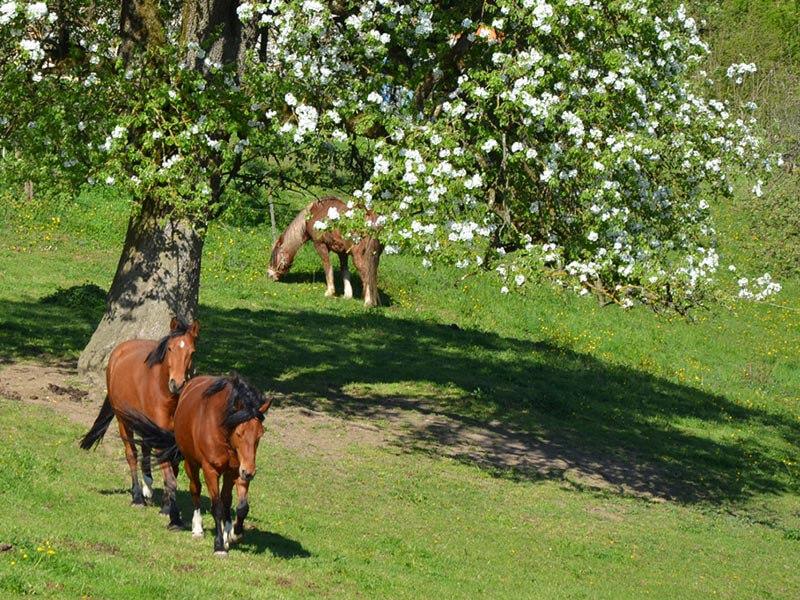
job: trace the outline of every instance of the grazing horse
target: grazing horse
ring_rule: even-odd
[[[141,465],[144,486],[140,486],[137,471],[137,449],[131,442],[132,432],[125,418],[127,411],[139,411],[161,427],[171,429],[179,394],[188,378],[199,330],[198,320],[190,326],[177,318],[173,318],[168,335],[157,341],[137,339],[123,342],[116,346],[110,355],[106,371],[107,395],[94,424],[80,442],[80,447],[87,450],[97,445],[102,439],[112,419],[116,416],[131,476],[132,505],[141,506],[152,497],[151,446],[142,446]],[[170,526],[181,527],[180,517],[175,500],[177,466],[164,463],[162,467],[165,483],[165,490],[161,512],[170,515]]]
[[[273,245],[268,271],[268,275],[275,281],[279,281],[290,269],[295,256],[300,247],[310,239],[322,260],[327,284],[325,297],[335,296],[333,269],[329,257],[330,250],[338,255],[344,286],[344,298],[352,298],[353,293],[348,266],[348,255],[352,254],[354,263],[361,277],[364,290],[364,304],[368,307],[379,305],[380,300],[377,288],[377,270],[383,246],[377,239],[371,236],[365,236],[356,243],[346,238],[336,229],[319,229],[314,226],[316,222],[325,220],[331,210],[342,213],[347,210],[346,204],[336,197],[326,197],[317,200],[302,210],[298,214]],[[375,224],[378,218],[373,211],[367,211],[367,217],[370,223]]]
[[[225,555],[230,543],[239,540],[243,533],[243,522],[249,511],[248,496],[249,484],[256,474],[256,451],[264,431],[262,422],[271,403],[264,395],[236,374],[226,377],[199,376],[192,379],[181,392],[174,418],[174,430],[168,430],[159,426],[143,414],[131,411],[125,416],[138,436],[137,443],[162,449],[157,456],[160,462],[172,463],[183,458],[185,469],[189,479],[193,506],[192,533],[196,538],[203,535],[200,501],[201,482],[198,474],[202,470],[211,500],[215,526],[214,552]],[[238,500],[235,526],[231,521],[232,488],[236,485]]]

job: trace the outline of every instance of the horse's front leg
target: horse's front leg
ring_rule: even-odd
[[[344,298],[349,299],[353,298],[353,292],[350,271],[348,265],[348,254],[344,252],[338,253],[340,264],[340,268],[343,281],[344,291]]]
[[[192,530],[193,537],[203,537],[201,506],[201,483],[199,475],[199,466],[187,459],[184,463],[185,470],[189,480],[189,490],[191,495],[193,507]]]
[[[326,246],[324,242],[318,242],[314,241],[314,246],[322,261],[326,280],[326,288],[325,297],[331,297],[335,296],[335,290],[333,270],[330,259],[328,247]]]
[[[223,535],[223,540],[227,550],[230,544],[233,540],[233,531],[231,507],[232,503],[232,492],[235,476],[231,471],[226,471],[223,475],[223,484],[221,494],[221,500],[223,504],[223,516],[224,520]]]
[[[220,495],[219,482],[219,474],[211,465],[203,464],[203,469],[204,477],[208,488],[212,506],[212,512],[215,522],[214,553],[218,555],[227,555],[223,534],[224,520],[224,506]]]
[[[240,540],[243,535],[243,527],[244,521],[249,512],[248,494],[249,488],[249,482],[241,478],[237,478],[236,483],[238,502],[236,510],[236,522],[234,526],[232,539],[230,540],[235,542]]]

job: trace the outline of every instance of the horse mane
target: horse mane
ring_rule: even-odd
[[[278,254],[281,249],[287,256],[287,262],[290,266],[299,248],[308,240],[306,229],[307,216],[316,201],[311,203],[300,211],[286,228],[273,245],[271,252],[270,267],[274,268],[277,267]]]
[[[261,392],[237,373],[233,372],[229,376],[217,378],[203,393],[203,397],[207,398],[220,392],[230,384],[231,390],[228,396],[225,416],[223,422],[224,427],[232,429],[238,425],[252,419],[264,420],[265,415],[261,410],[266,400]]]
[[[163,363],[168,345],[170,339],[184,335],[188,332],[190,326],[182,319],[178,317],[176,327],[160,340],[157,346],[147,356],[145,360],[147,366],[151,368],[157,364]]]

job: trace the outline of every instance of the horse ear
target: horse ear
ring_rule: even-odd
[[[262,414],[266,414],[272,403],[272,398],[270,397],[265,399],[265,401],[259,409],[259,410]]]
[[[200,324],[199,320],[195,320],[192,325],[190,331],[190,332],[193,337],[197,337],[199,333],[200,325]]]
[[[170,331],[174,331],[178,327],[179,323],[179,320],[177,316],[173,316],[170,322]]]

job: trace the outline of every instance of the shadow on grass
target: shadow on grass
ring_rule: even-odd
[[[574,485],[690,502],[722,503],[747,499],[753,495],[800,491],[800,485],[782,463],[784,441],[796,447],[800,438],[800,425],[787,417],[756,408],[746,408],[727,399],[547,343],[527,341],[421,321],[394,318],[378,310],[344,317],[307,311],[286,312],[202,307],[200,316],[204,325],[198,349],[198,372],[218,373],[236,369],[264,388],[286,394],[285,401],[347,417],[409,419],[410,426],[399,427],[392,442],[404,451],[451,456],[499,475],[536,480],[544,477],[565,480]],[[51,304],[0,302],[0,354],[15,357],[38,355],[38,348],[69,355],[77,354],[103,311],[87,312]]]
[[[280,284],[292,285],[293,284],[315,284],[319,286],[320,291],[320,295],[324,295],[326,284],[324,272],[321,268],[318,270],[310,270],[296,269],[288,273],[281,278]],[[351,282],[353,289],[354,298],[359,299],[363,299],[363,286],[357,270],[351,266]],[[334,268],[334,279],[337,296],[343,296],[343,283],[338,268]],[[382,307],[388,307],[393,305],[392,297],[386,292],[380,289],[378,290]]]
[[[263,531],[252,525],[252,519],[245,521],[244,535],[242,539],[231,547],[235,550],[255,554],[262,554],[268,552],[277,557],[286,559],[307,558],[313,555],[303,547],[301,543],[275,532]],[[191,530],[187,524],[191,522],[193,511],[190,492],[179,489],[177,493],[177,500],[184,523],[184,530],[187,532]],[[207,496],[201,496],[201,511],[211,520],[206,522],[206,537],[210,542],[213,538],[213,526],[209,527],[213,522],[210,516],[211,503]],[[146,507],[131,507],[131,510],[159,510],[163,499],[163,490],[155,487],[153,498]],[[130,497],[130,490],[122,488],[96,490],[101,495]],[[167,520],[165,515],[165,525]]]

